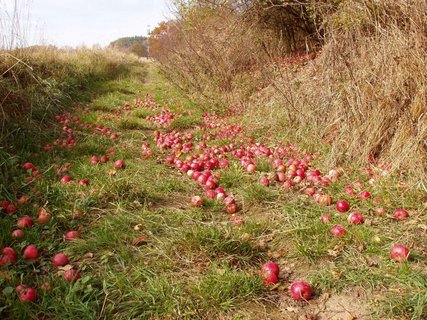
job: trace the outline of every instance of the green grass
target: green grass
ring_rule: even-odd
[[[150,128],[150,123],[142,119],[122,119],[118,124],[118,128],[121,130],[145,130]]]
[[[230,166],[223,170],[220,180],[220,184],[224,186],[224,188],[234,188],[243,186],[247,180],[247,178],[242,168],[236,164],[231,166]]]
[[[198,112],[196,115],[186,116],[185,115],[174,120],[170,126],[170,129],[174,130],[182,130],[194,128],[197,126],[202,125],[203,123],[201,116]]]
[[[243,188],[241,192],[243,200],[242,200],[245,207],[250,207],[254,205],[260,205],[264,204],[265,205],[274,203],[278,198],[278,193],[264,186],[259,183],[255,182],[255,183],[249,185]]]

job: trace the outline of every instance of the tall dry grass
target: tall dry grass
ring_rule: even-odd
[[[70,102],[86,92],[97,81],[104,79],[111,79],[131,71],[132,65],[138,63],[137,58],[113,50],[101,49],[90,49],[82,48],[65,50],[52,47],[35,47],[0,51],[0,132],[4,131],[9,122],[22,121],[23,119],[41,121],[48,115],[64,109]]]
[[[285,131],[293,138],[304,140],[308,143],[315,141],[330,143],[329,162],[335,164],[345,160],[365,162],[369,159],[381,159],[390,164],[391,171],[410,172],[415,179],[426,177],[427,155],[427,25],[426,2],[421,0],[409,1],[398,0],[388,1],[359,0],[355,1],[342,1],[340,7],[324,19],[326,33],[325,44],[319,57],[297,73],[288,68],[282,68],[276,65],[276,72],[271,79],[274,90],[270,90],[267,107],[261,107],[258,100],[251,104],[248,114],[252,123],[256,122],[272,132]]]

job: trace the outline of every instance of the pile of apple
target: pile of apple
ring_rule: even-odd
[[[118,134],[111,132],[110,128],[106,127],[102,125],[96,125],[85,123],[75,116],[71,117],[67,114],[61,114],[54,117],[54,118],[62,127],[61,135],[65,137],[56,139],[53,143],[48,143],[44,145],[43,150],[47,152],[51,151],[56,147],[61,148],[70,149],[76,145],[78,140],[74,135],[76,131],[80,130],[91,129],[93,134],[100,135],[108,136],[113,141],[118,139]]]
[[[144,107],[148,109],[155,110],[161,108],[160,104],[159,104],[156,102],[154,100],[151,95],[147,93],[145,96],[145,99],[143,103],[144,103]],[[142,101],[141,102],[142,104]]]
[[[204,126],[197,126],[196,128],[201,131],[209,131],[209,133],[205,133],[202,137],[205,141],[234,139],[237,137],[244,138],[245,136],[243,129],[240,125],[234,124],[228,124],[227,117],[223,116],[221,117],[215,113],[204,113],[203,116]]]
[[[192,142],[193,136],[191,133],[184,133],[174,130],[169,132],[165,132],[155,131],[155,141],[158,148],[163,149],[173,149],[173,152],[181,152],[182,150],[186,150],[191,151],[193,144]]]
[[[260,143],[254,143],[252,138],[244,134],[243,128],[235,124],[229,124],[226,117],[220,117],[215,114],[203,113],[204,126],[199,126],[195,129],[206,132],[199,143],[193,142],[193,134],[186,132],[173,131],[161,133],[157,130],[155,140],[160,149],[172,149],[172,154],[166,157],[166,161],[177,169],[185,173],[199,184],[205,191],[205,198],[220,201],[225,204],[227,212],[234,213],[239,210],[234,197],[227,194],[224,189],[219,186],[220,169],[230,166],[231,156],[237,158],[245,171],[252,174],[257,174],[257,164],[260,159],[264,159],[271,164],[273,171],[264,175],[259,179],[260,183],[268,187],[281,186],[282,190],[299,192],[313,198],[318,205],[325,207],[335,205],[337,212],[342,213],[350,211],[351,205],[348,200],[342,199],[335,201],[331,195],[324,191],[331,183],[339,181],[344,172],[341,168],[333,169],[326,174],[322,174],[321,170],[312,166],[312,161],[319,155],[301,151],[292,144],[284,146],[278,144],[271,146]],[[343,192],[350,197],[356,198],[358,202],[370,201],[374,204],[380,203],[380,199],[373,197],[362,182],[358,181],[345,187]],[[409,254],[409,249],[402,244],[396,244],[391,251],[391,258],[396,261],[405,261]],[[362,211],[351,211],[346,218],[349,225],[358,225],[363,224],[365,220]],[[343,237],[347,231],[341,224],[334,224],[329,231],[333,237]],[[396,220],[402,220],[408,217],[408,213],[404,208],[395,209],[394,216]],[[214,145],[208,146],[207,142],[215,139],[224,141],[230,139],[234,142],[224,145]],[[199,196],[194,196],[191,201],[192,206],[203,206],[203,198]],[[332,214],[326,213],[319,218],[322,223],[332,223]],[[373,170],[368,170],[371,179],[368,184],[373,184],[376,177]],[[379,215],[385,214],[385,208],[377,207],[374,211]],[[241,217],[233,218],[238,223],[242,222]],[[183,160],[183,154],[187,154]]]
[[[163,108],[160,114],[149,116],[148,115],[145,119],[161,127],[167,127],[171,124],[173,120],[179,117],[179,115],[171,112],[168,108]]]

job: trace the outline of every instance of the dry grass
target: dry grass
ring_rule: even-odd
[[[45,113],[60,109],[73,98],[75,94],[80,94],[97,80],[113,78],[130,70],[132,61],[136,62],[136,58],[122,54],[112,50],[92,50],[84,48],[65,50],[52,47],[44,47],[36,46],[27,48],[10,50],[0,50],[0,72],[2,76],[0,80],[0,126],[3,130],[6,123],[24,115],[29,118],[36,114],[43,118]]]
[[[336,163],[350,159],[365,163],[369,158],[381,159],[390,164],[392,171],[402,170],[409,171],[417,177],[426,175],[427,151],[427,71],[426,38],[427,22],[424,1],[343,1],[337,11],[326,19],[328,33],[325,44],[318,58],[296,73],[293,68],[275,66],[275,73],[271,73],[272,86],[264,97],[267,103],[263,105],[256,97],[248,113],[251,123],[258,123],[259,127],[270,128],[270,132],[284,131],[288,136],[313,146],[313,141],[330,143],[329,162]]]

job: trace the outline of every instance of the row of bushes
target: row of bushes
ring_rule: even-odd
[[[192,1],[176,1],[177,18],[164,24],[152,34],[153,54],[160,62],[169,78],[197,97],[202,104],[212,107],[213,103],[223,105],[239,103],[247,107],[246,118],[251,124],[262,130],[313,146],[313,142],[324,142],[330,146],[327,160],[331,165],[350,160],[364,163],[368,160],[384,159],[394,172],[411,172],[416,179],[426,174],[427,152],[427,26],[426,3],[422,0],[346,0],[298,1],[294,0],[250,1],[233,0],[219,1],[196,0]]]

